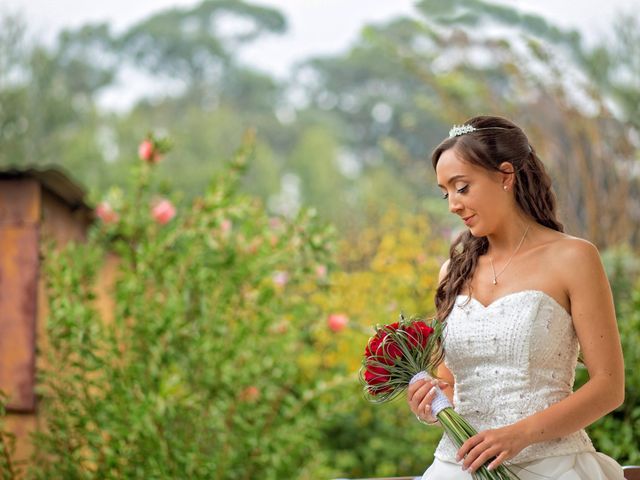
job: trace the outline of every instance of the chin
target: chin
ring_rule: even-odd
[[[469,227],[467,227],[472,236],[476,237],[477,238],[484,237],[488,234],[482,228],[476,225]]]

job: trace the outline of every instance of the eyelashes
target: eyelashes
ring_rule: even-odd
[[[465,185],[465,186],[457,190],[456,192],[460,194],[463,194],[467,192],[469,185]],[[447,198],[448,200],[448,193],[442,196],[442,199],[446,200]]]

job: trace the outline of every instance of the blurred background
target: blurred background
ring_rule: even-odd
[[[440,434],[416,423],[405,403],[375,408],[360,398],[356,375],[363,346],[376,323],[389,323],[400,311],[429,315],[439,266],[448,255],[448,243],[464,226],[446,210],[430,162],[430,153],[453,125],[478,114],[502,115],[522,126],[550,172],[566,232],[590,240],[600,248],[614,291],[628,366],[639,356],[640,290],[637,273],[640,238],[640,6],[637,0],[598,2],[438,0],[281,0],[268,2],[164,0],[98,2],[27,0],[3,0],[0,4],[0,170],[55,166],[86,189],[88,205],[135,191],[128,171],[139,163],[137,144],[149,133],[172,138],[171,156],[155,166],[159,191],[172,192],[183,206],[196,201],[216,177],[224,184],[227,165],[248,129],[255,131],[254,152],[237,184],[237,194],[256,200],[267,217],[280,217],[296,225],[306,210],[333,229],[333,256],[314,271],[316,287],[303,289],[315,311],[285,310],[284,317],[300,327],[307,350],[294,358],[307,378],[322,378],[321,393],[295,411],[308,411],[309,423],[287,435],[303,435],[299,456],[275,449],[261,461],[262,478],[325,478],[419,474],[427,467]],[[640,376],[629,369],[626,404],[589,430],[597,447],[624,463],[639,463]],[[240,478],[241,467],[224,469],[218,462],[215,476],[195,470],[202,478]],[[252,448],[257,430],[239,436],[237,448]],[[260,433],[257,437],[277,444],[278,432]],[[242,478],[259,478],[253,469]]]

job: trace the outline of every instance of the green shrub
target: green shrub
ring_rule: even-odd
[[[15,451],[15,437],[12,433],[5,429],[4,422],[6,411],[4,406],[7,400],[6,396],[3,391],[0,390],[0,480],[15,480],[21,472],[20,465],[17,465],[13,458]]]
[[[94,226],[86,244],[47,249],[46,276],[49,302],[47,364],[40,378],[41,409],[47,425],[35,438],[37,452],[28,474],[35,479],[132,479],[193,478],[220,479],[293,479],[313,457],[319,441],[318,404],[326,380],[336,374],[328,370],[307,376],[297,361],[311,347],[307,333],[318,313],[298,287],[312,280],[317,263],[331,261],[333,229],[316,221],[314,210],[304,209],[292,221],[270,218],[257,201],[238,195],[236,187],[253,150],[249,140],[205,193],[190,206],[179,206],[175,217],[164,224],[155,223],[148,210],[155,194],[153,163],[141,163],[133,178],[138,186],[131,199],[112,194],[112,207],[118,217]],[[107,257],[116,253],[119,262],[112,293],[115,308],[107,315],[97,307],[97,284]]]

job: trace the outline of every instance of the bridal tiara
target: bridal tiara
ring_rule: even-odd
[[[509,130],[508,128],[495,126],[477,128],[471,125],[465,124],[459,125],[455,125],[450,129],[449,134],[449,138],[455,137],[476,131],[480,130],[491,129],[496,129]],[[532,152],[532,148],[530,144],[527,144],[529,154]]]
[[[468,133],[478,130],[478,129],[471,125],[455,125],[455,123],[451,129],[450,128],[449,134],[449,138],[461,135]]]
[[[496,126],[483,127],[477,128],[471,125],[464,124],[460,125],[455,125],[450,129],[449,134],[449,138],[480,130],[490,129],[494,129],[509,130],[508,128]]]

